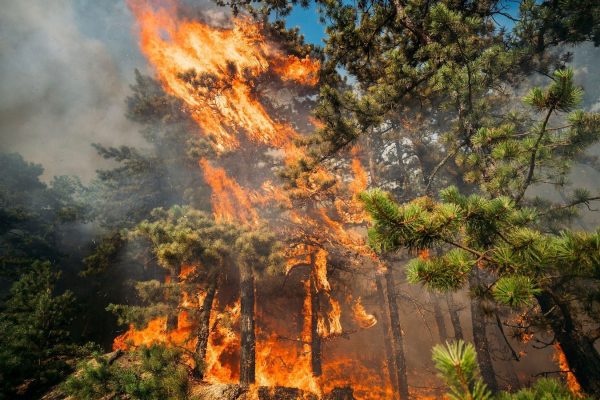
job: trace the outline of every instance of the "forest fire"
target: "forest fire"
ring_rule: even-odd
[[[600,1],[491,1],[149,0],[60,0],[3,1],[0,83],[0,399],[257,400],[593,399],[600,391],[600,69]]]
[[[264,180],[258,185],[239,181],[216,160],[200,159],[198,164],[211,191],[212,212],[216,221],[256,227],[266,223],[258,207],[273,201],[284,210],[281,215],[289,233],[299,241],[287,250],[286,277],[297,269],[311,268],[307,278],[302,280],[304,299],[298,312],[303,316],[301,327],[295,332],[276,320],[269,319],[260,305],[256,305],[256,377],[249,382],[262,386],[289,386],[320,395],[336,386],[352,386],[357,399],[388,399],[391,389],[387,375],[382,373],[382,361],[351,359],[333,355],[321,358],[322,346],[338,337],[352,333],[342,326],[342,312],[347,309],[358,329],[369,329],[377,324],[377,319],[365,309],[360,296],[341,304],[333,293],[333,288],[328,278],[328,246],[337,245],[370,262],[377,260],[360,235],[347,229],[345,223],[358,226],[367,219],[354,197],[367,187],[368,179],[355,148],[349,166],[352,176],[347,186],[323,168],[317,168],[307,178],[297,180],[295,189],[286,194],[276,183],[276,175]],[[273,74],[284,83],[311,86],[318,84],[319,63],[307,57],[287,56],[265,38],[259,25],[244,19],[234,19],[230,28],[216,28],[204,23],[178,18],[173,10],[162,8],[154,9],[141,0],[129,1],[140,28],[140,46],[167,92],[183,101],[203,135],[211,139],[217,151],[243,154],[251,147],[261,146],[279,151],[288,165],[304,156],[303,151],[292,142],[300,135],[289,125],[270,116],[261,102],[257,86],[262,75]],[[220,311],[217,299],[210,315],[210,333],[207,341],[203,380],[214,383],[233,383],[243,379],[238,366],[245,356],[240,350],[240,341],[247,337],[240,333],[244,304],[243,300],[228,304]],[[188,322],[186,312],[180,312],[177,329],[168,330],[166,318],[157,318],[141,331],[133,328],[115,340],[114,347],[119,349],[156,342],[172,343],[193,351],[198,341],[190,334],[194,328]],[[289,212],[294,198],[308,198],[319,195],[323,190],[339,192],[334,203]],[[193,295],[185,293],[181,301],[184,308],[201,307],[202,301],[192,306],[188,299]],[[305,244],[301,238],[307,235],[312,238]],[[250,191],[243,186],[259,188]]]
[[[273,45],[268,43],[261,32],[259,26],[245,19],[234,19],[232,29],[214,28],[200,22],[180,20],[164,8],[154,10],[143,1],[135,0],[128,3],[136,16],[140,29],[140,47],[155,69],[167,92],[183,100],[191,110],[193,119],[202,127],[202,133],[212,138],[220,150],[231,150],[239,147],[241,141],[238,136],[241,132],[249,139],[257,143],[282,146],[290,141],[295,135],[293,129],[275,121],[253,94],[257,78],[273,70],[281,79],[311,85],[316,84],[319,63],[306,58],[300,59],[294,56],[286,57]]]

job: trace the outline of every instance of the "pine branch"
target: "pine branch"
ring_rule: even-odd
[[[532,150],[532,151],[529,163],[529,170],[525,181],[519,193],[515,198],[515,203],[518,204],[522,199],[525,193],[533,178],[535,168],[536,164],[537,153],[542,140],[546,132],[546,127],[551,116],[555,109],[555,105],[552,105],[549,110],[543,122],[540,132]]]

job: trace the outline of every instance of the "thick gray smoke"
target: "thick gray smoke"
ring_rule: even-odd
[[[2,11],[0,17],[0,150],[20,152],[27,160],[44,164],[46,178],[61,174],[73,174],[88,180],[97,168],[105,165],[89,144],[96,142],[111,145],[140,143],[138,128],[124,117],[124,102],[133,74],[134,67],[145,69],[145,63],[136,46],[132,18],[123,0],[90,1],[86,0],[30,0],[24,1],[0,0]]]
[[[106,167],[107,163],[98,156],[90,143],[100,143],[107,145],[143,145],[136,125],[125,119],[125,101],[136,67],[145,73],[149,72],[146,61],[139,51],[134,20],[124,0],[28,0],[24,1],[0,0],[1,13],[0,18],[0,151],[21,153],[27,160],[43,164],[46,178],[61,174],[76,175],[86,181],[92,178],[96,169]],[[220,23],[227,19],[227,13],[208,0],[190,2],[182,1],[211,22]]]

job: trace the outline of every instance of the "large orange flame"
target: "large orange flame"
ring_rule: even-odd
[[[257,224],[259,220],[257,211],[253,207],[250,201],[248,193],[234,180],[227,175],[224,169],[220,168],[215,168],[205,159],[201,159],[200,164],[204,173],[204,177],[212,190],[212,196],[211,200],[214,217],[217,221],[231,223],[239,221],[248,224]]]
[[[232,27],[218,29],[197,21],[187,21],[178,19],[175,12],[164,8],[154,9],[141,0],[130,0],[129,4],[139,24],[141,49],[155,69],[167,92],[183,100],[192,112],[192,116],[202,129],[202,133],[212,138],[219,149],[226,150],[237,148],[240,144],[237,134],[242,131],[251,141],[272,146],[281,146],[289,142],[296,134],[292,129],[273,120],[258,99],[256,92],[256,79],[273,68],[283,79],[305,84],[315,84],[319,63],[310,59],[299,59],[293,56],[287,57],[265,39],[258,24],[254,24],[246,19],[234,19]]]

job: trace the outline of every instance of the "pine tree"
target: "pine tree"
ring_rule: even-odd
[[[574,232],[563,228],[562,232],[544,232],[543,216],[559,208],[573,208],[597,199],[585,190],[578,190],[572,202],[542,209],[540,201],[527,200],[525,194],[532,184],[547,177],[562,181],[575,157],[600,139],[597,114],[574,111],[582,92],[572,84],[572,70],[555,72],[553,81],[546,89],[534,88],[523,100],[542,117],[526,125],[521,118],[517,134],[514,114],[507,114],[507,122],[494,128],[481,127],[473,138],[473,148],[456,156],[468,169],[467,179],[479,185],[482,194],[464,195],[454,186],[440,192],[440,201],[425,197],[400,205],[379,190],[365,193],[362,198],[375,223],[368,236],[374,247],[382,251],[391,251],[403,247],[416,250],[441,246],[448,249],[447,253],[427,260],[415,259],[408,266],[409,280],[440,290],[456,289],[469,282],[477,271],[483,270],[496,277],[493,284],[484,291],[498,303],[517,308],[538,302],[542,316],[565,351],[570,367],[584,389],[592,393],[598,390],[600,357],[593,347],[594,333],[576,320],[586,315],[598,323],[594,316],[583,310],[598,290],[596,273],[598,266],[598,233]],[[570,114],[556,127],[550,127],[551,118],[558,112]],[[586,288],[582,295],[582,284]]]
[[[165,316],[176,323],[167,324],[166,330],[176,329],[178,317],[183,310],[194,323],[194,334],[187,340],[196,340],[193,357],[196,367],[194,373],[202,377],[202,368],[209,336],[209,321],[215,295],[222,276],[235,271],[240,275],[241,323],[241,379],[244,384],[253,383],[255,335],[254,330],[254,276],[276,268],[278,263],[277,244],[272,235],[261,229],[251,231],[228,224],[217,223],[206,214],[187,206],[175,206],[167,210],[158,208],[153,210],[151,219],[143,221],[128,232],[129,241],[141,239],[141,252],[149,251],[156,259],[157,264],[167,272],[168,282],[154,280],[136,282],[136,290],[144,304],[140,306],[111,305],[110,310],[117,313],[122,323],[134,323],[138,327],[143,327],[152,319]],[[199,292],[205,294],[201,303],[182,303],[182,296],[187,293],[187,298],[195,298]],[[191,268],[183,274],[181,269],[185,266]]]
[[[449,390],[446,396],[453,400],[482,400],[491,399],[492,395],[481,378],[476,360],[477,354],[473,345],[461,340],[435,346],[432,350],[432,357],[436,368],[439,372],[439,376],[443,379]],[[584,397],[570,392],[566,387],[555,380],[544,378],[534,383],[532,387],[519,390],[515,393],[501,392],[495,398],[501,400],[530,400],[557,399],[571,400]]]
[[[14,398],[17,393],[30,395],[55,383],[71,370],[73,361],[84,353],[82,348],[76,345],[70,335],[69,328],[74,316],[75,306],[75,298],[69,290],[59,295],[55,289],[59,274],[48,261],[42,262],[37,261],[33,263],[27,272],[22,272],[18,280],[12,285],[8,299],[1,304],[0,313],[0,398],[4,399]]]

